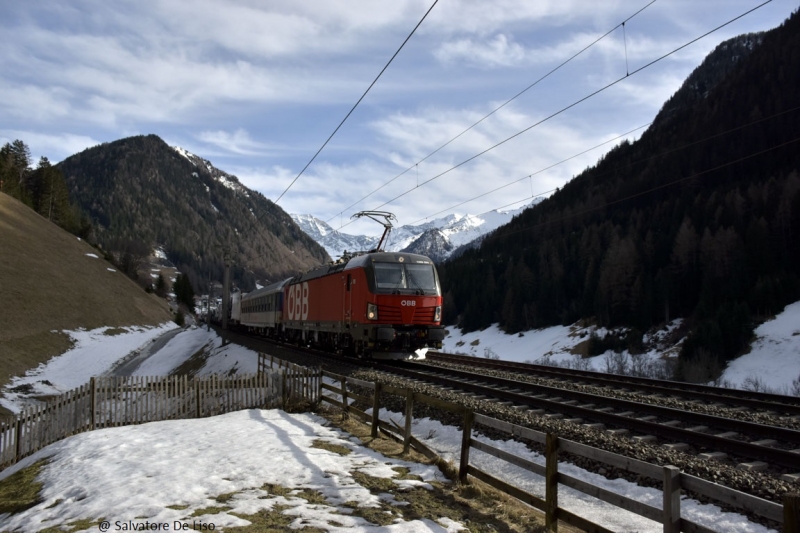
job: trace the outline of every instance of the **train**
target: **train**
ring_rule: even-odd
[[[380,246],[385,240],[391,225],[387,217],[387,228],[377,248],[368,252],[346,254],[337,261],[242,295],[232,297],[229,323],[232,327],[283,341],[313,346],[339,354],[371,359],[423,359],[428,349],[441,349],[445,334],[442,318],[443,301],[438,273],[432,260],[425,256],[411,253],[383,251]],[[390,214],[378,212],[384,218]],[[369,216],[376,212],[364,212]]]

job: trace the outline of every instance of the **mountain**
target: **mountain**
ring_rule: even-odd
[[[470,331],[496,324],[509,333],[584,320],[605,327],[627,327],[625,336],[597,339],[596,345],[620,345],[637,354],[643,332],[678,317],[685,318],[680,335],[684,335],[676,378],[700,382],[715,378],[728,361],[745,351],[756,324],[781,311],[786,304],[800,299],[800,168],[800,109],[796,95],[800,82],[800,15],[797,11],[779,27],[768,32],[737,37],[720,44],[666,103],[638,141],[621,143],[547,199],[524,212],[483,239],[480,245],[438,266],[445,297],[444,320]]]
[[[65,177],[72,201],[76,201],[92,218],[97,242],[119,260],[133,255],[135,264],[156,249],[162,250],[170,262],[187,275],[197,291],[207,286],[209,280],[223,279],[225,252],[229,253],[233,263],[232,282],[246,291],[252,289],[257,281],[275,280],[307,269],[329,260],[323,248],[303,233],[284,211],[262,195],[243,186],[236,177],[214,167],[209,161],[177,147],[171,147],[154,134],[128,138],[90,148],[68,158],[57,165]]]
[[[457,249],[491,232],[500,226],[507,223],[531,205],[508,211],[493,211],[479,215],[450,215],[417,225],[405,225],[393,228],[388,243],[383,247],[388,251],[403,251],[425,255],[437,262],[445,260]],[[357,251],[370,250],[378,244],[382,233],[374,236],[346,234],[335,230],[325,222],[311,215],[292,214],[292,218],[305,233],[324,248],[332,258],[340,257],[346,251]]]

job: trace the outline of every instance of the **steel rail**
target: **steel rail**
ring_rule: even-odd
[[[557,368],[545,365],[481,359],[470,356],[459,356],[430,351],[426,357],[431,360],[518,372],[534,375],[543,375],[575,381],[579,379],[595,384],[617,387],[638,387],[653,393],[669,396],[696,399],[767,411],[779,412],[794,416],[800,416],[800,398],[776,394],[724,388],[674,381],[670,381],[582,370]]]
[[[776,449],[728,438],[670,426],[659,423],[629,417],[533,396],[537,391],[541,394],[551,393],[592,402],[602,402],[641,412],[657,406],[616,399],[612,402],[606,397],[540,386],[524,382],[447,369],[439,369],[448,376],[431,373],[431,367],[424,364],[425,372],[410,369],[418,363],[405,364],[401,367],[393,367],[392,371],[410,378],[426,381],[508,401],[521,405],[526,405],[585,419],[595,420],[605,424],[692,445],[698,447],[764,462],[800,472],[800,454],[789,450]],[[703,421],[710,425],[739,432],[773,430],[785,437],[789,437],[791,442],[800,442],[800,432],[706,415],[692,416],[691,420]],[[664,416],[685,421],[695,413],[659,407]],[[485,384],[465,382],[464,379],[484,382]],[[521,392],[526,389],[531,392]],[[501,389],[496,386],[506,387]]]

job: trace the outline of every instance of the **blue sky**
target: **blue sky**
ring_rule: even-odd
[[[562,185],[620,141],[616,140],[546,171],[539,171],[650,122],[668,97],[715,46],[734,35],[776,27],[798,7],[798,0],[776,0],[464,165],[418,187],[426,181],[762,3],[758,0],[656,0],[601,1],[571,0],[440,0],[399,55],[317,159],[278,202],[289,213],[310,213],[338,227],[356,211],[377,208],[394,212],[402,225],[453,212],[477,214],[519,202]],[[356,102],[430,6],[433,0],[275,2],[252,0],[151,1],[39,0],[32,2],[4,2],[0,22],[0,144],[20,138],[30,146],[35,160],[44,155],[55,163],[92,145],[151,132],[208,160],[274,200],[280,196]],[[419,164],[423,158],[645,6],[644,10],[621,27],[454,142]],[[345,232],[377,231],[368,221],[343,227]],[[458,207],[451,207],[507,184],[505,188]],[[637,139],[643,129],[626,135]]]

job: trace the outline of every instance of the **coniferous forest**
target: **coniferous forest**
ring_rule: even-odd
[[[685,318],[683,332],[690,333],[682,347],[676,378],[705,381],[746,348],[755,325],[800,298],[800,20],[797,12],[779,28],[765,33],[738,37],[719,46],[664,106],[648,130],[635,143],[624,142],[547,199],[529,209],[485,239],[481,246],[439,266],[445,299],[445,320],[471,331],[497,323],[509,333],[592,318],[601,326],[630,328],[626,337],[615,341],[635,351],[644,331],[677,318]]]

